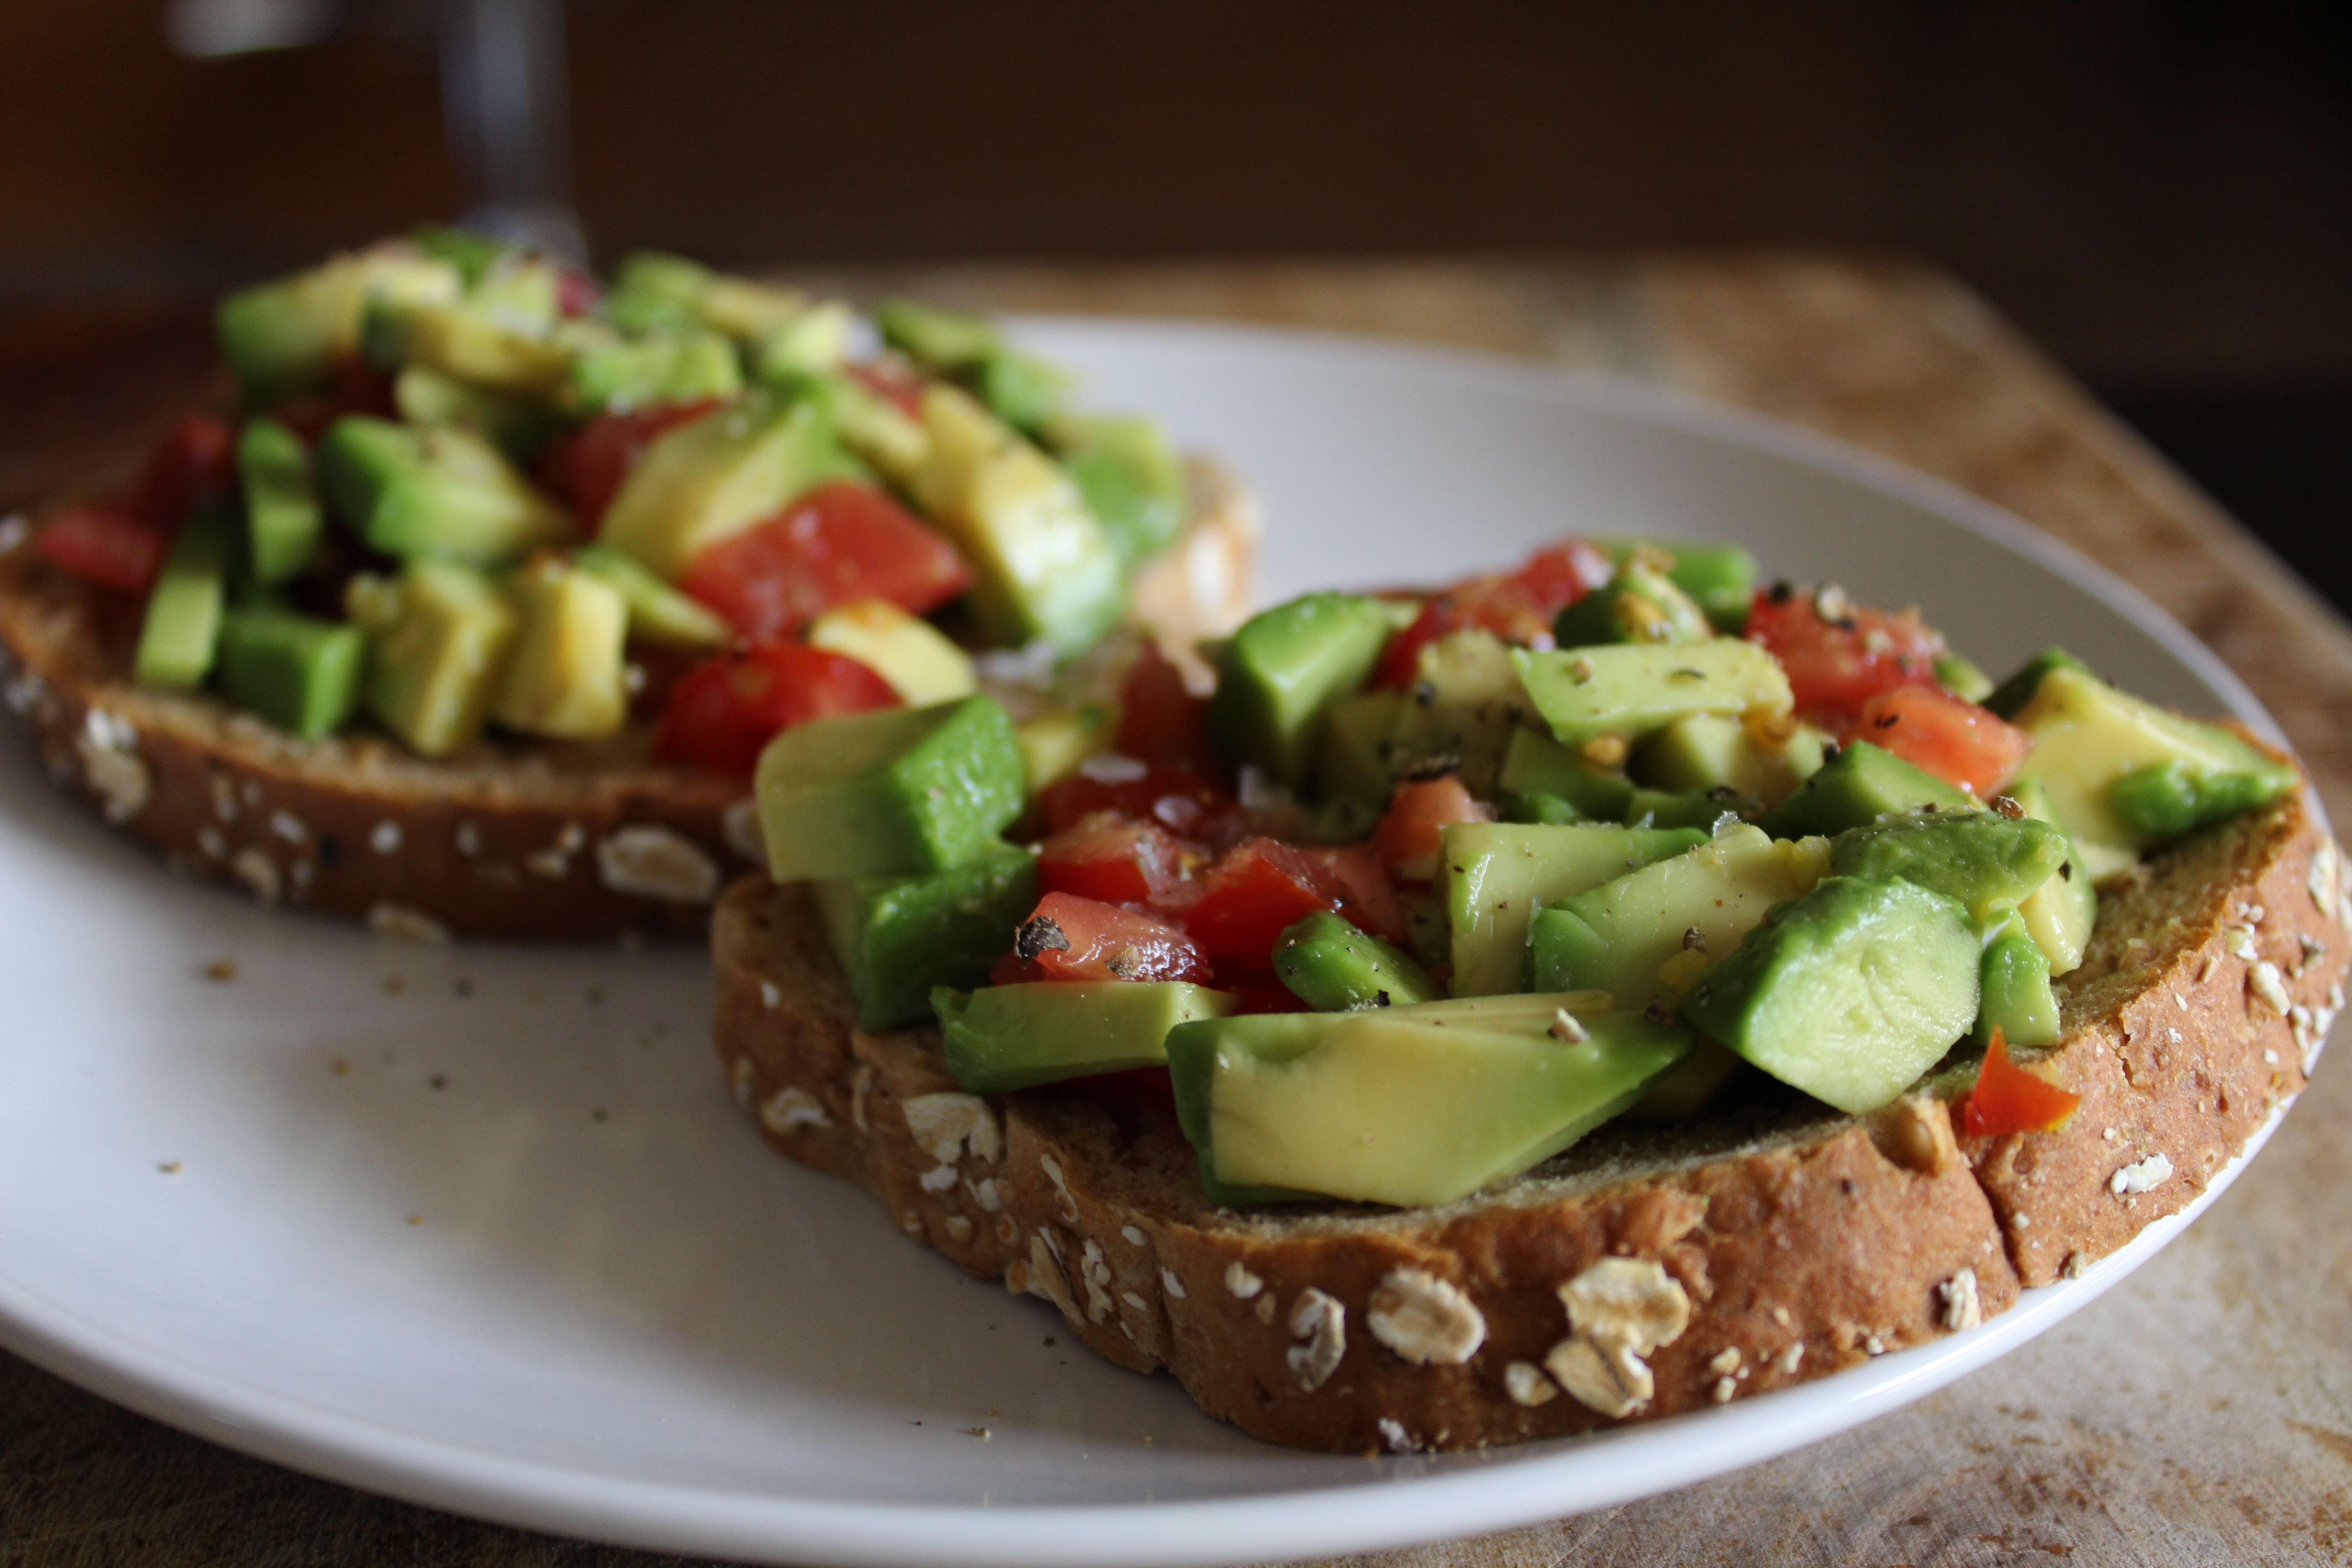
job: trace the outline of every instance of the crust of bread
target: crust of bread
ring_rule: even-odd
[[[747,781],[652,762],[643,730],[593,744],[487,739],[458,758],[428,761],[371,733],[302,742],[209,697],[142,689],[127,676],[136,626],[121,602],[46,563],[26,540],[0,555],[0,695],[32,729],[45,765],[60,784],[89,799],[111,823],[159,852],[173,868],[244,886],[260,899],[366,921],[390,935],[574,941],[701,932],[724,881],[759,863]],[[1131,587],[1135,621],[1175,651],[1231,629],[1246,612],[1260,525],[1255,500],[1235,479],[1210,460],[1188,462],[1192,512],[1180,541],[1140,569]]]
[[[803,889],[749,877],[728,890],[714,919],[718,1046],[731,1088],[770,1143],[793,1159],[865,1184],[906,1233],[974,1274],[1049,1300],[1096,1352],[1134,1371],[1169,1370],[1206,1411],[1270,1442],[1336,1452],[1462,1448],[1592,1430],[1621,1418],[1561,1389],[1542,1366],[1572,1336],[1559,1289],[1609,1258],[1656,1265],[1688,1300],[1688,1325],[1643,1357],[1653,1393],[1623,1419],[1672,1415],[1808,1380],[1964,1328],[2012,1306],[2021,1289],[2086,1267],[2192,1199],[2304,1081],[2341,990],[2347,948],[2337,852],[2299,795],[2197,837],[2107,893],[2086,963],[2059,983],[2066,1035],[2033,1066],[2084,1098],[2058,1131],[1965,1141],[1948,1100],[1922,1091],[1868,1119],[1760,1113],[1680,1129],[1611,1127],[1508,1185],[1439,1208],[1402,1211],[1336,1204],[1239,1213],[1201,1196],[1193,1155],[1165,1101],[1063,1087],[982,1099],[961,1092],[945,1068],[935,1027],[866,1034]],[[1467,1340],[1465,1302],[1483,1328],[1472,1354],[1454,1357]]]

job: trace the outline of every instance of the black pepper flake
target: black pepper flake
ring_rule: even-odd
[[[1048,916],[1039,916],[1020,926],[1017,931],[1014,950],[1017,956],[1024,960],[1034,960],[1045,951],[1069,952],[1071,943],[1057,923]]]
[[[1644,1007],[1643,1016],[1654,1024],[1665,1025],[1672,1023],[1674,1018],[1673,1009],[1662,999],[1654,999]]]
[[[2063,879],[2071,881],[2073,873],[2071,861],[2063,861],[2059,869],[2059,874]]]
[[[1825,742],[1822,747],[1822,756],[1824,764],[1834,761],[1843,750],[1837,742]]]
[[[1392,1005],[1391,994],[1386,989],[1376,990],[1374,1001],[1374,1005],[1380,1007],[1387,1007]]]
[[[1883,731],[1895,727],[1900,721],[1902,715],[1895,713],[1881,714],[1872,721],[1874,728]]]
[[[1794,597],[1795,592],[1793,584],[1783,577],[1773,582],[1768,592],[1767,597],[1769,602],[1776,605],[1784,605]]]
[[[1419,705],[1424,707],[1433,706],[1437,697],[1437,690],[1433,683],[1425,679],[1416,682],[1412,690],[1413,700]]]

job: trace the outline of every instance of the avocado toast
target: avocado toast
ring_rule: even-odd
[[[1622,550],[1546,605],[1544,647],[1494,590],[1269,610],[1222,649],[1220,697],[1199,716],[1215,755],[1248,758],[1240,822],[1211,795],[1180,794],[1171,755],[1113,754],[1029,809],[1034,880],[974,894],[970,868],[735,885],[715,919],[719,1049],[736,1095],[780,1152],[866,1184],[908,1237],[1055,1305],[1092,1349],[1136,1371],[1170,1370],[1207,1411],[1271,1442],[1343,1451],[1458,1448],[1575,1432],[1741,1399],[1977,1325],[2033,1286],[2077,1274],[2194,1198],[2304,1081],[2338,1006],[2347,936],[2340,859],[2290,764],[2238,732],[2164,714],[2051,655],[1995,689],[1910,618],[1775,588],[1743,607],[1747,639],[1785,679],[1724,647],[1726,595],[1705,625],[1613,606],[1681,563]],[[1243,940],[1220,893],[1245,871],[1265,919]],[[1181,819],[1203,860],[1160,857],[1149,819]],[[909,968],[937,970],[936,1024],[911,1017]],[[1273,836],[1359,877],[1325,879],[1263,846]],[[1185,943],[1093,912],[1076,889],[1173,931]],[[772,839],[790,836],[796,797],[762,790]],[[1851,1027],[1852,975],[1872,968],[1870,1030]],[[1374,858],[1403,908],[1386,909],[1352,850]],[[1677,645],[1656,681],[1615,678]],[[1295,906],[1260,864],[1297,871]],[[893,931],[938,936],[920,963]]]
[[[219,310],[220,342],[237,385],[234,412],[182,420],[128,489],[57,505],[0,538],[0,661],[8,707],[34,728],[50,772],[179,868],[242,884],[259,898],[360,918],[389,934],[572,940],[701,928],[723,879],[757,859],[748,813],[750,758],[776,729],[818,713],[893,707],[987,686],[1019,710],[1036,768],[1063,766],[1143,637],[1181,648],[1230,628],[1246,604],[1259,522],[1251,497],[1216,464],[1176,454],[1153,422],[1070,408],[1066,377],[977,319],[890,303],[868,321],[839,304],[653,254],[625,260],[609,289],[543,258],[436,229],[233,295]]]

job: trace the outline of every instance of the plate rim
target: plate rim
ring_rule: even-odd
[[[2135,1272],[2222,1194],[2279,1126],[2292,1100],[2282,1104],[2189,1206],[2152,1225],[2080,1279],[2027,1290],[2018,1306],[1975,1329],[1738,1405],[1589,1436],[1488,1450],[1472,1464],[1409,1456],[1338,1462],[1375,1468],[1272,1493],[1176,1501],[1003,1507],[830,1501],[610,1478],[425,1437],[249,1386],[87,1320],[14,1282],[0,1264],[0,1347],[131,1410],[257,1458],[376,1493],[494,1522],[656,1551],[864,1564],[1130,1564],[1151,1568],[1390,1549],[1505,1530],[1633,1500],[1771,1459],[1907,1405],[2041,1335]],[[1034,336],[1273,345],[1346,362],[1379,361],[1473,383],[1503,384],[1582,409],[1631,416],[1818,470],[1946,518],[2091,595],[2180,661],[2231,712],[2281,744],[2277,723],[2233,671],[2138,588],[2094,558],[1960,486],[1794,422],[1620,373],[1501,353],[1298,326],[1113,314],[1028,313],[1005,318]],[[1672,1486],[1643,1484],[1637,1465],[1617,1465],[1614,1483],[1566,1488],[1558,1483],[1596,1453],[1696,1441],[1706,1457],[1677,1463]]]

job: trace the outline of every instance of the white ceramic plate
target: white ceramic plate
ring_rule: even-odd
[[[771,1156],[721,1089],[706,1037],[710,988],[698,953],[410,948],[174,880],[52,790],[12,728],[0,765],[0,1342],[97,1391],[208,1438],[362,1487],[517,1523],[683,1552],[855,1563],[1128,1564],[1258,1561],[1353,1552],[1498,1529],[1656,1492],[1780,1453],[1911,1401],[2043,1331],[2112,1284],[2186,1223],[2159,1225],[2124,1254],[1976,1331],[1801,1388],[1605,1436],[1465,1456],[1362,1460],[1274,1450],[1202,1418],[1171,1382],[1118,1372],[1076,1347],[1051,1308],[971,1280],[902,1238],[860,1192]],[[2221,665],[2119,581],[1958,492],[1789,429],[1611,381],[1433,351],[1239,329],[1050,321],[1031,324],[1041,346],[1090,373],[1092,402],[1158,410],[1186,442],[1223,453],[1261,487],[1273,514],[1265,590],[1433,581],[1504,563],[1568,531],[1737,538],[1792,578],[1837,578],[1866,602],[1918,602],[1959,646],[1998,672],[2055,637],[2154,699],[2268,722]]]

